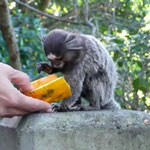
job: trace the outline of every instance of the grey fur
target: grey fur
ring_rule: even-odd
[[[120,105],[114,100],[114,91],[116,86],[117,80],[117,74],[115,65],[112,58],[109,54],[105,47],[95,38],[93,36],[81,34],[77,34],[73,39],[66,44],[69,50],[75,49],[76,47],[80,49],[81,50],[81,54],[83,58],[77,65],[73,66],[73,69],[70,71],[66,71],[64,72],[64,76],[67,81],[71,87],[72,92],[73,96],[69,98],[63,100],[60,106],[60,109],[64,111],[73,110],[90,110],[111,109],[120,109]],[[89,107],[86,107],[79,103],[82,95],[89,103]],[[66,39],[68,39],[71,34],[68,31],[68,35]],[[59,30],[59,32],[65,32],[67,31]],[[86,53],[85,54],[84,56],[82,52]]]

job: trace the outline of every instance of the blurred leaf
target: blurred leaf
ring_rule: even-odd
[[[133,80],[132,84],[136,92],[139,88],[140,82],[140,79],[138,78],[134,80]]]
[[[121,67],[123,66],[123,61],[118,61],[118,66]]]

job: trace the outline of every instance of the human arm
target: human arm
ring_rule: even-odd
[[[32,112],[41,111],[45,111],[50,112],[52,111],[51,106],[49,103],[33,98],[26,96],[20,92],[17,88],[14,87],[12,83],[16,84],[22,91],[28,91],[33,89],[33,87],[31,85],[28,75],[20,71],[14,69],[8,65],[1,63],[0,64],[0,117],[4,117],[21,116]]]

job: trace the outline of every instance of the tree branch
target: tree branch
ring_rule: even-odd
[[[38,5],[38,6],[41,11],[45,11],[48,6],[50,2],[50,0],[41,0]]]
[[[78,19],[78,13],[77,2],[78,4],[77,0],[74,0],[74,7],[75,17],[75,21],[79,20]]]
[[[16,38],[14,34],[11,22],[10,17],[9,11],[8,4],[7,0],[1,0],[0,3],[0,15],[1,13],[0,20],[0,28],[2,32],[2,34],[7,44],[7,47],[9,52],[10,64],[11,64],[13,68],[20,70],[21,68],[20,58],[19,49],[17,43]]]
[[[43,12],[29,5],[18,0],[14,0],[15,2],[19,4],[24,6],[25,7],[26,7],[31,10],[35,12],[40,15],[53,19],[57,21],[61,21],[61,22],[73,24],[78,25],[82,25],[89,26],[89,25],[83,22],[77,22],[62,18],[57,17],[53,15],[49,14],[45,12]]]
[[[89,26],[91,30],[91,34],[94,35],[95,35],[96,29],[95,25],[90,21],[89,22],[88,16],[89,18],[89,7],[88,0],[84,0],[85,2],[85,23]]]
[[[130,106],[131,106],[132,111],[133,110],[137,110],[137,108],[132,104],[123,97],[121,96],[116,92],[115,91],[115,95],[121,99]]]

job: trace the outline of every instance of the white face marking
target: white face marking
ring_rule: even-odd
[[[47,58],[50,60],[54,60],[58,57],[57,56],[51,53],[48,55],[47,54]]]

